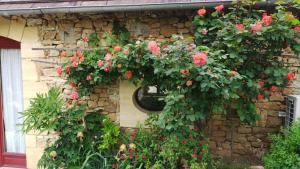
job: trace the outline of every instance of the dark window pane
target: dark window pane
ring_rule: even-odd
[[[164,97],[155,86],[150,86],[148,87],[141,87],[137,89],[134,93],[133,99],[136,106],[136,107],[145,112],[155,112],[162,111],[164,107],[165,104],[163,100],[160,99]]]

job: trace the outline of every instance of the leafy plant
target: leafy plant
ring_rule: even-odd
[[[192,130],[183,131],[180,133],[174,134],[161,133],[160,131],[151,129],[146,129],[142,127],[132,132],[128,139],[123,140],[122,144],[117,155],[117,161],[118,159],[117,167],[120,168],[133,169],[137,168],[148,169],[166,169],[189,168],[205,169],[212,168],[216,168],[217,164],[211,157],[206,144],[201,144],[200,140],[204,138],[199,134]]]
[[[263,158],[265,166],[266,169],[295,169],[300,168],[300,141],[299,143],[300,137],[300,122],[299,120],[295,122],[294,122],[290,128],[288,128],[284,129],[282,134],[274,135],[272,137],[272,142],[270,152]]]
[[[118,139],[119,137],[120,131],[119,127],[114,124],[107,116],[103,121],[103,125],[104,127],[102,129],[103,134],[102,137],[102,141],[100,145],[99,146],[100,149],[105,150],[110,148],[118,143]]]
[[[23,113],[24,118],[26,119],[23,124],[24,131],[28,132],[32,130],[45,131],[51,132],[53,131],[57,133],[58,137],[52,144],[52,142],[47,145],[41,158],[38,163],[38,168],[46,168],[51,169],[64,168],[68,169],[83,168],[100,168],[103,166],[111,167],[111,162],[108,163],[109,160],[115,161],[111,154],[115,154],[116,149],[112,148],[117,142],[119,134],[119,128],[112,122],[108,118],[104,118],[99,112],[92,112],[86,113],[86,106],[79,106],[75,104],[66,106],[63,105],[64,101],[60,95],[59,89],[55,88],[51,88],[47,94],[38,94],[37,97],[32,99],[30,108]],[[106,148],[105,152],[99,151],[98,146]]]
[[[30,106],[27,110],[22,113],[22,115],[24,118],[23,122],[22,129],[24,132],[28,132],[32,130],[37,130],[42,132],[44,131],[53,130],[57,130],[59,125],[58,123],[59,117],[64,106],[64,100],[62,97],[58,88],[51,88],[48,92],[47,94],[37,94],[37,96],[30,101]]]

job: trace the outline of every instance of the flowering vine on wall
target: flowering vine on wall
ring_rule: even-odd
[[[100,47],[96,50],[85,52],[76,52],[71,56],[65,51],[61,52],[61,57],[65,58],[63,65],[57,68],[57,73],[67,79],[73,90],[70,96],[74,104],[65,104],[65,100],[61,97],[59,89],[53,88],[46,94],[39,95],[31,101],[30,108],[23,113],[24,119],[23,129],[26,133],[32,130],[45,131],[54,131],[58,133],[58,139],[52,144],[47,145],[37,167],[50,169],[63,168],[97,168],[109,169],[113,168],[126,169],[132,168],[171,169],[195,169],[220,168],[218,162],[211,156],[204,135],[197,130],[191,128],[192,124],[209,117],[211,113],[217,112],[228,113],[235,110],[243,122],[254,123],[259,117],[257,113],[256,102],[268,101],[269,96],[290,84],[296,77],[295,72],[289,70],[287,63],[283,63],[281,57],[283,50],[290,49],[296,54],[300,53],[298,40],[300,35],[299,19],[285,9],[299,9],[299,3],[295,0],[295,4],[278,5],[272,12],[253,9],[251,5],[236,4],[233,8],[226,9],[221,4],[213,9],[200,8],[193,20],[195,28],[195,34],[193,39],[175,35],[168,41],[149,40],[130,42],[128,30],[115,22],[112,34],[105,33],[105,43],[101,42],[96,34],[82,38],[83,42],[92,47]],[[98,111],[86,113],[87,109],[84,105],[77,104],[77,100],[93,91],[95,86],[114,83],[120,80],[127,80],[135,84],[146,86],[153,86],[157,85],[164,94],[165,105],[163,111],[150,117],[148,121],[150,129],[137,128],[127,137],[128,132],[120,132],[119,127]],[[296,158],[287,162],[293,165]],[[98,44],[107,44],[102,47]]]
[[[283,6],[277,6],[275,12],[270,13],[237,4],[237,6],[226,11],[222,5],[216,6],[213,11],[203,8],[199,9],[193,21],[195,28],[194,42],[189,41],[180,36],[173,36],[171,41],[160,42],[144,40],[122,45],[116,39],[109,48],[96,50],[91,52],[77,52],[64,63],[62,67],[57,67],[57,73],[66,77],[73,88],[72,99],[76,100],[92,91],[95,86],[105,84],[111,84],[118,80],[127,80],[133,83],[148,86],[159,85],[160,89],[167,95],[164,99],[166,104],[162,112],[152,119],[152,124],[169,132],[176,131],[185,127],[187,128],[195,122],[207,118],[213,112],[220,112],[227,113],[232,110],[236,111],[243,122],[254,123],[259,118],[255,104],[258,101],[266,100],[273,93],[287,86],[295,78],[295,72],[288,71],[288,67],[280,60],[280,56],[285,48],[289,48],[297,54],[300,53],[300,47],[297,41],[300,34],[299,20]],[[63,51],[62,56],[67,55]]]

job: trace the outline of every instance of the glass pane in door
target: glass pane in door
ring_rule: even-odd
[[[24,136],[20,129],[19,125],[22,121],[21,114],[19,113],[23,111],[23,101],[22,78],[21,55],[19,49],[1,49],[1,73],[2,93],[2,97],[3,111],[2,109],[4,124],[4,128],[5,144],[6,152],[15,153],[20,153],[25,154],[25,141]]]

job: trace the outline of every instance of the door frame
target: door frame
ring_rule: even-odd
[[[27,168],[26,167],[26,154],[22,154],[5,152],[5,143],[3,115],[3,101],[2,103],[3,96],[2,89],[2,85],[1,83],[0,85],[0,166],[17,167]],[[3,49],[19,49],[22,47],[21,46],[20,42],[4,37],[0,36],[0,50]],[[0,78],[2,78],[1,76],[1,74],[0,73]],[[0,81],[2,84],[2,79]]]

